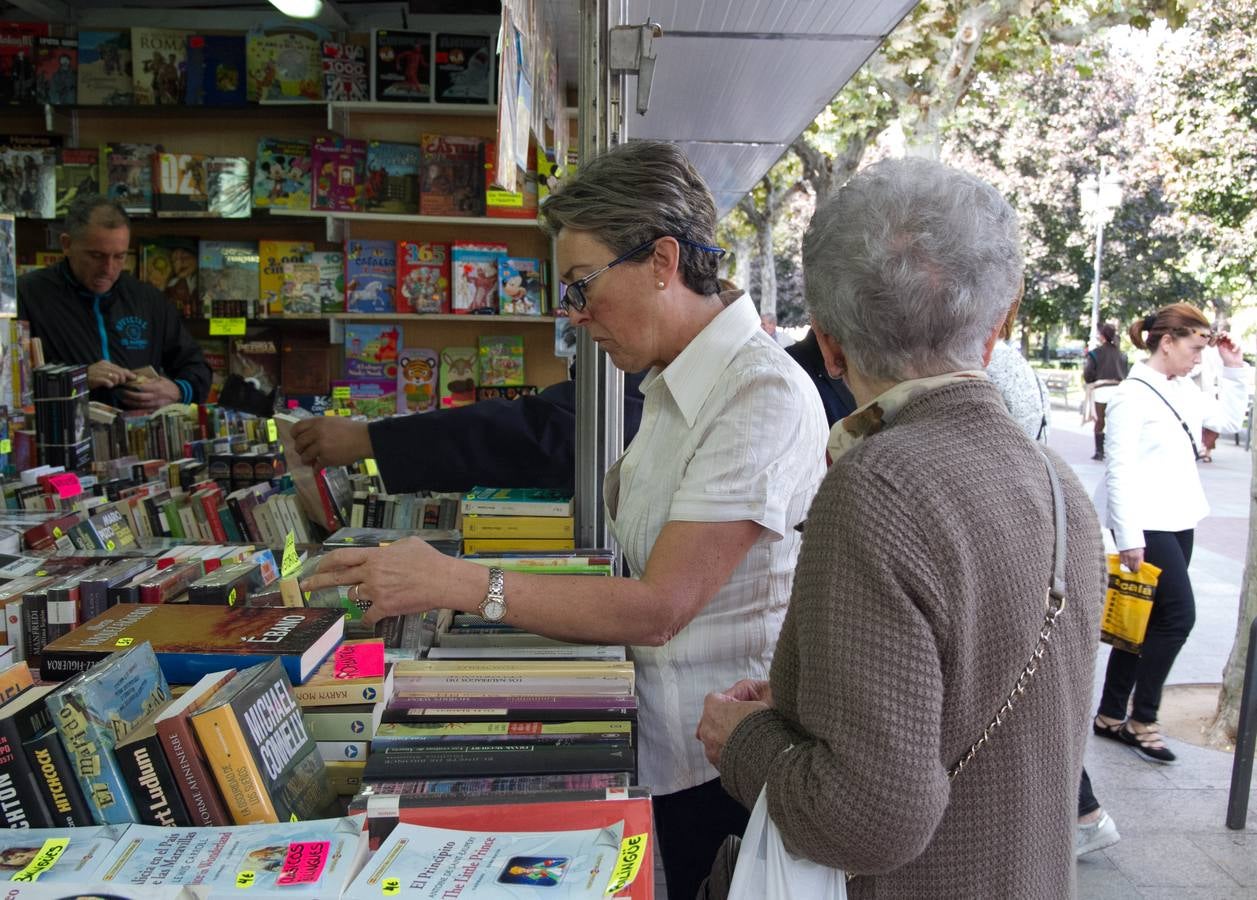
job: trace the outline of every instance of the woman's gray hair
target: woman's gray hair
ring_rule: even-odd
[[[1021,283],[1024,266],[1016,213],[996,189],[976,177],[929,160],[916,158],[878,162],[857,175],[815,212],[803,243],[806,302],[819,327],[838,340],[851,365],[869,378],[897,381],[955,371],[983,369],[984,344],[1005,318]]]
[[[716,219],[714,199],[702,178],[675,143],[641,140],[620,144],[582,164],[573,174],[563,179],[541,208],[542,224],[552,237],[565,228],[590,233],[619,256],[653,239],[667,235],[705,245],[714,244]],[[717,255],[680,242],[679,270],[686,286],[702,295],[717,294]]]

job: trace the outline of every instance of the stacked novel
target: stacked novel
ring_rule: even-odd
[[[575,550],[574,523],[571,493],[545,489],[475,487],[462,499],[464,553],[492,555],[538,551]]]

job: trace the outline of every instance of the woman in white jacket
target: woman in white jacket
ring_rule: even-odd
[[[1174,763],[1175,755],[1163,742],[1156,723],[1163,684],[1195,621],[1194,596],[1188,574],[1195,525],[1209,513],[1197,469],[1203,426],[1221,432],[1239,431],[1243,417],[1249,376],[1238,347],[1226,333],[1214,332],[1202,312],[1186,303],[1175,303],[1131,325],[1130,337],[1137,348],[1148,350],[1148,360],[1136,364],[1110,398],[1107,411],[1106,470],[1098,501],[1103,521],[1112,531],[1123,565],[1134,572],[1146,560],[1162,570],[1142,652],[1138,655],[1114,648],[1110,653],[1102,697],[1092,728],[1097,735],[1126,743],[1146,759],[1161,763]],[[1203,394],[1189,376],[1206,346],[1216,346],[1224,364],[1218,399]]]

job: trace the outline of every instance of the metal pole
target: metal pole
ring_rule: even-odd
[[[1088,337],[1088,345],[1094,345],[1098,340],[1101,294],[1101,275],[1103,248],[1104,221],[1102,212],[1097,212],[1097,224],[1094,275],[1094,285],[1090,324],[1090,331]]]
[[[1253,776],[1254,755],[1257,750],[1257,617],[1250,625],[1244,682],[1241,700],[1226,823],[1228,829],[1244,831]]]

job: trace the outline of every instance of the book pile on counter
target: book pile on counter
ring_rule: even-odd
[[[570,551],[575,549],[574,532],[573,499],[570,493],[547,489],[474,487],[462,499],[464,553],[490,556],[502,553],[525,553],[535,551]]]

